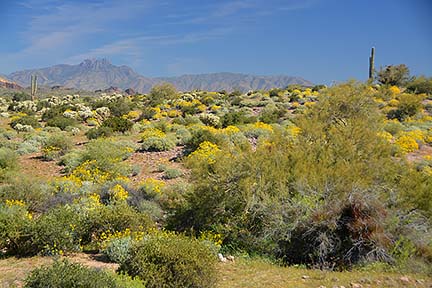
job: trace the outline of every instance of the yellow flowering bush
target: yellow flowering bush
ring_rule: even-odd
[[[388,105],[392,107],[396,107],[398,106],[400,102],[396,99],[391,99],[388,103]]]
[[[228,126],[220,131],[221,132],[225,134],[233,134],[241,132],[239,128],[235,126],[230,125]]]
[[[116,184],[110,191],[111,194],[113,199],[117,201],[125,201],[129,196],[128,191],[125,190],[120,184]]]
[[[167,117],[174,118],[178,117],[182,115],[182,112],[176,109],[171,109],[173,110],[169,110],[167,114],[169,116]]]
[[[414,138],[409,136],[410,135],[402,135],[396,139],[395,143],[403,155],[404,154],[409,153],[419,149],[419,145],[418,144]]]
[[[216,155],[221,151],[217,145],[213,143],[208,141],[203,141],[195,151],[191,153],[188,157],[203,160],[207,162],[208,164],[212,164],[216,162]]]
[[[156,128],[151,128],[144,130],[141,134],[141,140],[143,140],[143,141],[151,137],[163,138],[166,137],[166,134],[162,131]]]
[[[223,239],[222,234],[213,232],[214,231],[202,231],[199,236],[198,239],[202,241],[208,241],[217,247],[220,248],[223,242]]]
[[[288,126],[286,129],[289,134],[294,137],[296,137],[301,133],[301,129],[299,127],[295,126]]]
[[[400,88],[396,86],[391,86],[389,89],[390,93],[391,91],[392,96],[394,96],[400,94],[401,92]]]
[[[161,194],[162,190],[162,189],[165,185],[165,183],[163,181],[152,178],[147,178],[145,179],[139,183],[140,189],[140,190],[149,195]]]
[[[261,122],[257,121],[259,122],[254,123],[253,126],[254,128],[259,129],[267,130],[271,132],[273,132],[273,127],[271,125]]]
[[[384,131],[381,132],[380,133],[379,131],[378,136],[389,142],[391,142],[393,138],[393,135],[391,133]]]
[[[129,112],[125,115],[121,116],[124,118],[130,120],[134,120],[139,118],[140,117],[140,113],[137,111],[131,111]]]

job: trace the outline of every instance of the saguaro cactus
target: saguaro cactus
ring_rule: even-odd
[[[372,47],[371,52],[371,54],[369,58],[369,80],[371,80],[372,81],[374,77],[374,65],[375,51],[375,47]]]
[[[35,100],[35,96],[37,92],[37,75],[31,75],[31,97],[33,102]]]

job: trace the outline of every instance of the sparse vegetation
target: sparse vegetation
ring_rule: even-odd
[[[431,276],[432,251],[431,232],[432,118],[426,78],[409,79],[405,70],[398,66],[399,71],[381,71],[381,85],[348,82],[331,87],[317,86],[312,89],[298,86],[261,91],[224,93],[202,91],[180,92],[167,85],[156,86],[149,95],[122,96],[117,94],[85,99],[73,96],[55,97],[32,101],[24,99],[4,99],[0,103],[16,103],[1,119],[3,124],[0,136],[0,250],[3,257],[45,255],[71,257],[71,253],[100,253],[127,275],[94,271],[79,265],[60,261],[30,273],[26,281],[27,287],[40,287],[41,283],[61,283],[56,281],[106,281],[108,287],[124,287],[129,284],[138,287],[209,287],[226,285],[215,274],[216,270],[229,274],[230,269],[215,265],[217,253],[239,255],[258,255],[261,260],[242,258],[236,263],[224,263],[240,274],[239,267],[247,271],[259,269],[318,275],[312,268],[358,272],[365,269]],[[350,285],[343,275],[338,285]],[[324,276],[322,284],[332,282]],[[45,178],[32,178],[42,174]]]

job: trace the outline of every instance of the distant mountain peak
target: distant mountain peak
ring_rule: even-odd
[[[191,91],[196,89],[210,91],[219,91],[223,90],[230,91],[237,89],[242,91],[257,90],[268,90],[272,88],[283,88],[290,84],[297,84],[309,86],[313,84],[312,83],[300,77],[296,77],[283,75],[269,76],[261,76],[246,74],[224,72],[218,73],[196,74],[192,74],[175,77],[163,77],[151,78],[145,77],[137,73],[131,68],[127,66],[117,66],[112,64],[108,59],[102,58],[85,59],[79,65],[57,65],[50,67],[15,72],[7,76],[7,78],[21,85],[29,85],[32,74],[38,75],[38,84],[49,86],[63,86],[69,88],[74,88],[91,91],[98,90],[102,90],[112,86],[121,89],[131,88],[135,91],[143,93],[149,92],[154,85],[163,82],[169,82],[173,84],[181,91]]]
[[[92,58],[90,59],[86,59],[78,65],[81,67],[92,69],[95,69],[108,68],[114,65],[107,59],[105,58]]]

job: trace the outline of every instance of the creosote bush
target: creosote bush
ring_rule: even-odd
[[[77,263],[72,263],[66,260],[56,260],[53,264],[34,269],[25,280],[25,287],[30,288],[55,287],[80,287],[85,288],[102,287],[111,288],[119,287],[116,283],[115,278],[103,271],[97,270],[93,268],[89,268]]]
[[[147,235],[140,241],[134,244],[130,250],[130,256],[119,268],[119,272],[125,272],[134,277],[139,277],[144,283],[146,287],[214,287],[216,281],[215,272],[216,255],[213,254],[208,246],[201,241],[184,236],[171,233],[156,233]]]

